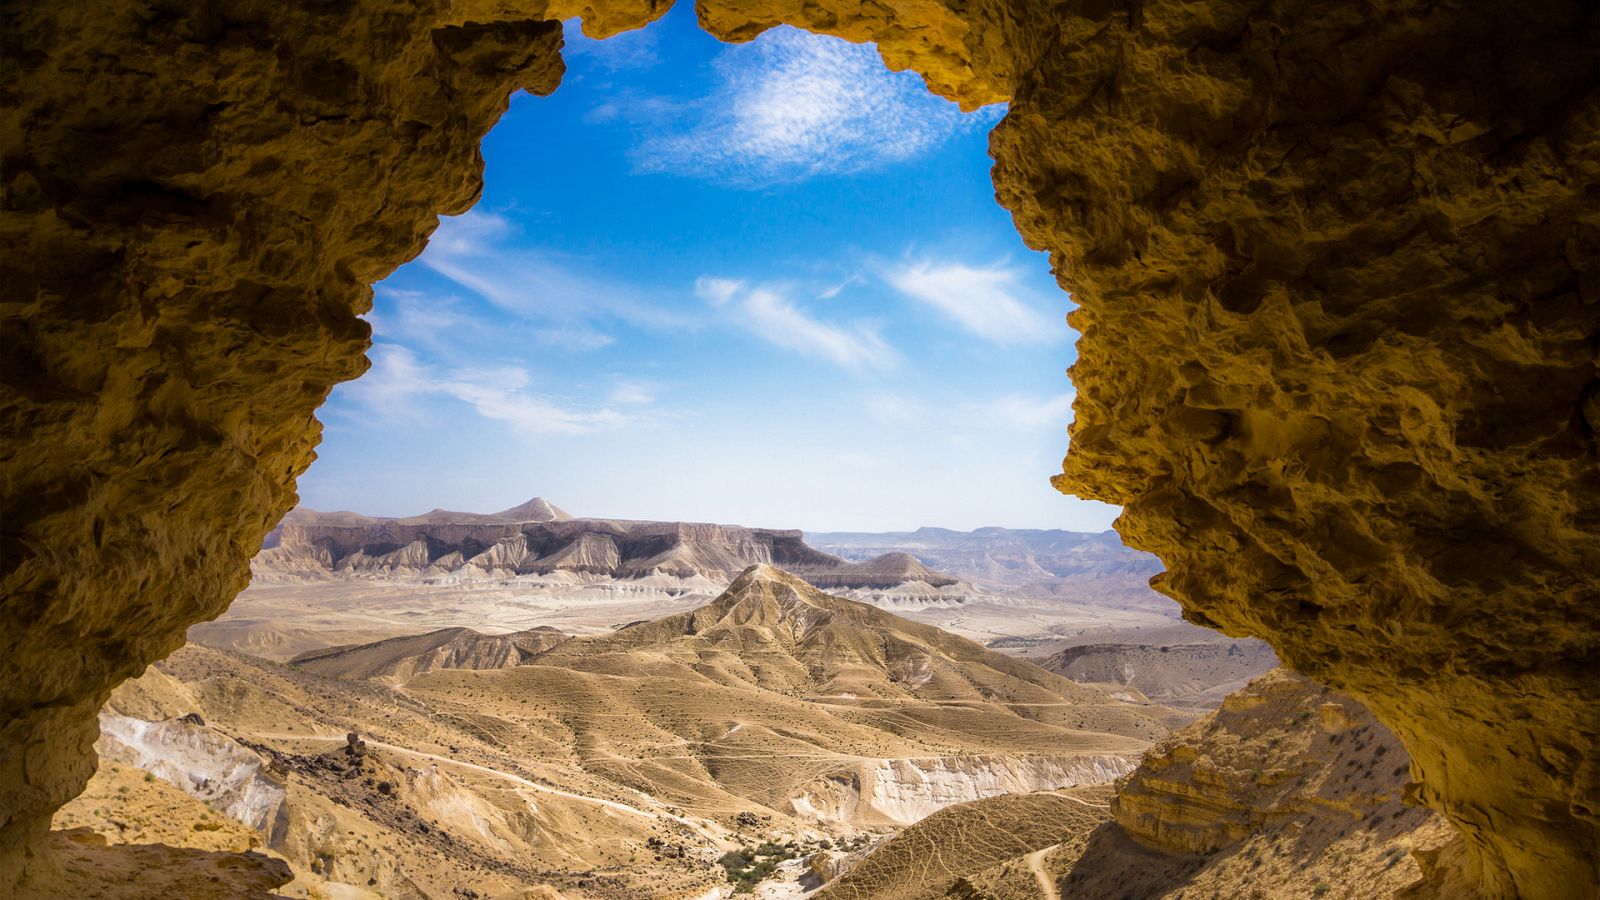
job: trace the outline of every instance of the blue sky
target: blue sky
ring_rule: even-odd
[[[305,506],[401,516],[439,507],[487,511],[541,495],[579,515],[704,521],[823,530],[1004,526],[1102,530],[1116,509],[1059,495],[1047,484],[1067,446],[1074,334],[1063,323],[1070,299],[1056,287],[1044,255],[1028,251],[993,198],[986,136],[1002,109],[966,114],[927,92],[915,75],[887,72],[873,49],[780,28],[746,45],[724,45],[698,30],[688,3],[659,23],[604,42],[589,41],[568,25],[567,77],[551,98],[518,95],[483,147],[487,168],[484,198],[468,215],[444,220],[425,253],[375,288],[373,371],[336,391],[319,415],[327,426],[319,459],[299,483]]]

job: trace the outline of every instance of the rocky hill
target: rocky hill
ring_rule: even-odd
[[[291,660],[292,665],[326,677],[359,679],[380,678],[401,682],[428,671],[444,668],[471,669],[496,669],[525,664],[569,637],[556,629],[544,627],[502,635],[485,635],[466,628],[456,627],[437,630],[419,635],[394,638],[367,644],[339,646],[300,654]]]
[[[359,888],[390,896],[505,895],[539,884],[572,899],[691,900],[728,884],[718,860],[737,848],[792,846],[791,855],[822,849],[821,840],[865,842],[953,805],[1008,793],[1104,785],[1132,770],[1140,754],[1165,733],[1170,711],[1154,704],[1125,702],[967,640],[822,591],[770,566],[752,566],[717,598],[688,611],[593,636],[568,636],[546,629],[495,636],[458,628],[312,653],[290,666],[190,645],[119,689],[109,709],[120,729],[182,738],[138,741],[139,763],[194,795],[203,781],[224,788],[219,772],[245,773],[238,796],[262,773],[283,803],[271,847],[295,867],[291,896],[359,896]],[[111,836],[128,815],[114,802],[85,810],[85,824]]]
[[[826,594],[798,577],[767,565],[750,566],[718,599],[696,610],[629,626],[609,635],[556,647],[540,662],[598,671],[613,669],[620,663],[651,668],[687,667],[714,681],[821,698],[914,698],[923,700],[1013,703],[1024,709],[1029,702],[1058,703],[1065,699],[1102,708],[1098,714],[1079,708],[1073,714],[1080,723],[1101,716],[1100,729],[1146,737],[1163,728],[1126,707],[1107,703],[1105,693],[1085,688],[1026,661],[997,653],[969,640],[866,604]],[[1048,713],[1034,712],[1029,718],[1050,718]]]
[[[958,579],[932,570],[908,554],[892,551],[854,563],[810,547],[800,531],[675,522],[647,522],[575,518],[539,497],[500,513],[478,514],[437,510],[410,518],[375,518],[347,512],[325,513],[297,508],[275,529],[252,565],[256,580],[269,582],[322,577],[406,576],[439,579],[480,579],[559,574],[618,579],[638,579],[656,576],[725,584],[753,563],[780,566],[822,587],[880,589],[915,583],[937,588],[956,584]]]
[[[1263,897],[1389,898],[1407,895],[1451,835],[1442,818],[1406,803],[1409,760],[1398,739],[1359,704],[1292,673],[1277,669],[1232,695],[1218,711],[1161,741],[1112,792],[1063,791],[979,800],[931,815],[849,864],[817,894],[818,900],[895,900],[926,897],[1087,900],[1108,898]]]
[[[1105,686],[1118,685],[1132,688],[1160,703],[1215,708],[1226,696],[1279,664],[1269,645],[1259,640],[1242,639],[1226,643],[1154,645],[1144,644],[1093,644],[1071,647],[1036,661],[1042,667],[1078,682]]]

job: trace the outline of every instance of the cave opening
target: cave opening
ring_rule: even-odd
[[[401,517],[432,508],[489,510],[539,495],[583,516],[747,524],[821,531],[910,531],[925,524],[962,529],[991,525],[1108,531],[1116,509],[1062,495],[1047,484],[1065,449],[1072,391],[1064,374],[1076,336],[1062,321],[1069,307],[1043,253],[1027,249],[993,196],[987,134],[1004,104],[967,113],[928,92],[916,74],[888,72],[873,48],[780,26],[745,44],[723,44],[700,29],[684,6],[645,28],[595,42],[567,23],[562,87],[547,98],[520,93],[484,143],[485,189],[473,210],[443,221],[422,255],[374,287],[372,370],[335,390],[319,414],[325,426],[317,461],[298,482],[303,506]]]
[[[1600,476],[1595,459],[1596,234],[1592,218],[1600,96],[1594,76],[1594,5],[1560,1],[1512,9],[1404,3],[1380,19],[1356,4],[1185,4],[927,3],[898,8],[706,2],[698,14],[712,35],[740,41],[780,23],[865,41],[966,107],[1011,103],[993,138],[995,191],[1029,245],[1048,248],[1078,302],[1077,426],[1059,485],[1124,507],[1120,533],[1168,564],[1163,584],[1200,621],[1269,638],[1287,663],[1365,701],[1408,745],[1420,780],[1411,797],[1448,815],[1464,839],[1431,863],[1437,892],[1559,898],[1596,881],[1594,661]],[[478,197],[477,144],[514,88],[554,89],[560,20],[581,12],[606,35],[644,24],[665,10],[625,3],[578,10],[470,2],[399,12],[371,3],[145,10],[113,1],[6,7],[6,419],[19,439],[5,461],[4,617],[18,626],[0,670],[0,882],[36,867],[50,816],[92,773],[95,713],[113,687],[180,646],[187,625],[219,613],[243,586],[261,537],[288,508],[319,437],[312,411],[364,367],[366,288],[420,251],[439,214],[462,214]],[[1521,411],[1505,399],[1542,397]]]

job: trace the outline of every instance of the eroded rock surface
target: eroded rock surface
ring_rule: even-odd
[[[1600,331],[1600,86],[1594,5],[1160,3],[1062,22],[1061,46],[1026,75],[992,141],[998,192],[1030,244],[1047,249],[1079,305],[1076,419],[1060,488],[1127,507],[1117,526],[1131,545],[1158,554],[1169,569],[1157,585],[1180,601],[1192,621],[1270,640],[1284,663],[1367,703],[1406,742],[1420,774],[1419,800],[1448,814],[1467,839],[1458,867],[1491,896],[1565,897],[1574,883],[1600,884],[1600,677],[1600,476],[1595,439],[1600,413],[1595,353]]]
[[[929,589],[957,585],[957,579],[928,568],[906,552],[889,552],[861,561],[848,561],[809,546],[801,531],[685,522],[660,522],[575,518],[537,498],[513,509],[490,515],[436,510],[421,516],[396,519],[296,509],[268,536],[267,547],[253,559],[252,569],[264,581],[291,581],[323,577],[414,577],[451,581],[559,574],[636,580],[660,577],[726,584],[753,563],[780,566],[823,588],[889,589],[915,583]]]
[[[879,45],[886,60],[966,106],[1011,101],[992,142],[998,195],[1031,245],[1046,250],[1080,306],[1077,421],[1060,487],[1127,506],[1120,532],[1169,567],[1163,585],[1197,621],[1270,640],[1285,663],[1365,700],[1408,743],[1422,781],[1417,797],[1460,825],[1467,843],[1449,867],[1490,895],[1552,897],[1600,880],[1596,689],[1600,497],[1595,349],[1600,329],[1600,90],[1595,86],[1596,6],[1574,0],[1521,4],[1245,2],[1066,3],[916,0],[891,7],[826,0],[710,0],[699,13],[714,35],[743,40],[780,21]],[[643,1],[296,4],[74,0],[6,7],[4,103],[3,411],[8,431],[0,576],[11,640],[0,673],[0,885],[17,876],[57,808],[92,771],[96,711],[114,685],[180,645],[187,624],[216,615],[242,586],[260,537],[289,508],[320,431],[311,414],[333,384],[362,371],[369,284],[418,252],[437,214],[465,210],[480,190],[477,145],[516,88],[550,91],[560,75],[558,18],[580,13],[596,35],[640,25],[666,9]]]
[[[1211,854],[1263,832],[1289,833],[1322,830],[1334,832],[1406,833],[1422,826],[1431,814],[1401,805],[1410,762],[1398,739],[1363,707],[1281,668],[1227,697],[1219,711],[1167,738],[1146,754],[1137,771],[1119,787],[1110,807],[1122,829],[1142,844],[1173,854]]]

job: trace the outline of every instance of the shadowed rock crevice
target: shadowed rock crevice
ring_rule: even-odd
[[[1197,622],[1269,640],[1285,663],[1361,699],[1405,740],[1422,780],[1415,796],[1461,826],[1466,844],[1439,864],[1494,896],[1552,897],[1600,880],[1595,672],[1600,560],[1600,390],[1594,353],[1600,337],[1600,109],[1595,6],[1574,1],[1519,4],[1245,2],[868,4],[788,0],[712,0],[698,12],[713,35],[742,41],[779,22],[878,44],[889,65],[923,72],[933,90],[966,106],[1011,101],[992,139],[997,195],[1030,245],[1045,250],[1078,304],[1077,420],[1060,488],[1126,506],[1119,531],[1168,565],[1160,583]],[[552,91],[560,76],[558,19],[580,14],[597,35],[640,26],[666,9],[644,1],[218,4],[75,0],[6,7],[3,100],[3,411],[8,430],[0,572],[10,642],[0,677],[0,885],[20,874],[58,805],[80,790],[92,769],[95,713],[113,686],[180,645],[187,625],[216,615],[243,585],[262,535],[287,511],[320,433],[312,414],[334,384],[362,372],[370,284],[418,253],[438,214],[465,211],[481,189],[477,145],[517,89]]]

